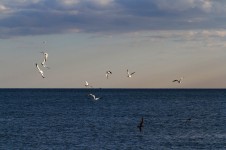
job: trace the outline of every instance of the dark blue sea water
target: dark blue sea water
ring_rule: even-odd
[[[60,150],[64,149],[89,150],[116,150],[125,150],[129,149],[133,150],[144,149],[162,150],[167,149],[190,150],[201,149],[226,149],[226,90],[205,90],[197,89],[195,90],[187,89],[98,89],[0,89],[0,149],[6,150],[17,149],[49,149]],[[95,101],[88,96],[89,92],[102,97],[102,99]],[[144,117],[144,126],[141,133],[137,127],[142,117]]]

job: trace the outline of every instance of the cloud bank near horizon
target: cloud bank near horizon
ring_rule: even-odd
[[[226,1],[220,0],[211,1],[209,0],[171,0],[173,1],[165,0],[50,0],[11,0],[10,2],[7,0],[2,0],[0,3],[0,38],[8,38],[17,36],[36,35],[56,34],[77,32],[88,33],[123,33],[143,31],[154,30],[221,30],[225,29],[226,19],[225,12],[226,14]],[[219,34],[226,34],[222,32]]]

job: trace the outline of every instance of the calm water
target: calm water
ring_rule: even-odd
[[[132,149],[136,150],[141,149],[176,149],[181,150],[186,149],[226,149],[226,90],[156,90],[150,89],[146,90],[106,89],[0,89],[0,149],[55,149],[60,150],[64,149],[93,150],[110,149],[108,150],[116,149],[120,150],[127,149]],[[99,101],[94,101],[88,96],[89,92],[102,97]],[[144,127],[141,133],[137,127],[140,121],[141,117],[144,117]]]

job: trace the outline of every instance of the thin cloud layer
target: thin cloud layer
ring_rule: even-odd
[[[94,33],[96,32],[121,33],[151,30],[211,30],[225,29],[226,19],[225,12],[226,14],[226,1],[218,0],[210,1],[212,0],[156,0],[50,0],[2,0],[0,3],[0,38],[8,38],[18,36],[48,34],[56,34],[76,32]]]

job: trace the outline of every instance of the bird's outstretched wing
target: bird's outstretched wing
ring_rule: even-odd
[[[45,68],[50,69],[50,66],[49,68],[46,64],[45,66],[45,60],[40,64]]]
[[[179,82],[179,80],[174,80],[171,82]]]
[[[92,99],[95,99],[95,95],[91,94],[88,94],[94,98]]]
[[[38,70],[42,76],[44,78],[45,78],[44,73],[39,67],[37,63],[35,65]]]

